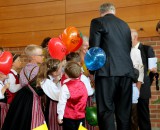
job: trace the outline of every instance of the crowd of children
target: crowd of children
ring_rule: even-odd
[[[57,59],[50,58],[49,56],[45,57],[44,52],[42,47],[37,45],[28,45],[24,51],[29,61],[21,70],[18,75],[18,71],[22,66],[20,56],[19,54],[13,54],[13,60],[12,67],[8,75],[0,73],[0,113],[1,117],[0,122],[0,129],[5,130],[31,130],[41,125],[46,121],[49,130],[66,130],[70,129],[74,130],[78,130],[79,124],[82,122],[85,126],[85,110],[87,103],[88,96],[94,95],[94,88],[91,86],[89,77],[84,75],[82,65],[81,59],[80,52],[73,52],[67,55],[65,59],[61,61]],[[89,99],[88,102],[92,102]],[[46,49],[47,51],[47,45]]]

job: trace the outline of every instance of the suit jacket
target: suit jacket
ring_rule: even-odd
[[[153,77],[149,77],[148,72],[148,58],[156,57],[155,56],[155,54],[153,48],[150,46],[144,45],[140,43],[138,48],[141,52],[142,60],[144,67],[144,84],[142,84],[140,91],[140,97],[144,99],[147,99],[151,97],[151,89],[150,89],[153,79]],[[152,75],[151,73],[153,72],[150,72],[150,75]]]
[[[112,14],[108,14],[103,17],[96,18],[91,21],[90,32],[90,36],[89,43],[90,47],[99,47],[103,49],[105,51],[107,60],[106,61],[105,65],[100,69],[96,71],[96,76],[124,76],[133,77],[134,79],[134,74],[133,65],[130,57],[130,53],[132,44],[131,39],[131,34],[130,29],[126,23]]]

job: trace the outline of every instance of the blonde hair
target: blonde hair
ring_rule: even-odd
[[[47,75],[49,75],[53,72],[55,72],[59,69],[61,61],[60,63],[60,60],[56,59],[47,59],[49,60],[45,62],[40,65],[38,74],[37,75],[37,85],[40,85],[40,81],[41,82],[49,76]]]
[[[69,63],[68,61],[65,67],[65,72],[68,76],[70,78],[78,78],[81,74],[81,67],[78,63],[73,61],[69,61]]]
[[[24,49],[26,55],[29,56],[33,56],[37,54],[37,51],[38,49],[43,50],[41,46],[33,44],[30,44],[32,45],[27,45],[29,46],[25,47],[25,51]]]

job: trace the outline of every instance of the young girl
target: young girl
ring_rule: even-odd
[[[67,79],[65,81],[64,79],[64,84],[61,89],[59,97],[59,101],[57,107],[58,118],[58,122],[63,125],[63,130],[78,130],[78,128],[81,122],[82,122],[84,126],[85,118],[85,111],[88,95],[87,90],[84,84],[80,79],[81,71],[81,67],[78,63],[74,62],[68,62],[65,68],[65,74]]]
[[[30,62],[21,70],[20,75],[20,81],[22,88],[22,89],[18,91],[10,107],[5,120],[2,130],[31,130],[43,124],[45,119],[42,111],[41,104],[40,96],[44,94],[42,89],[41,88],[41,87],[36,86],[35,80],[38,72],[39,71],[39,67],[38,64],[41,64],[43,61],[44,56],[43,55],[43,51],[41,47],[36,45],[29,45],[25,48],[25,52],[28,57]]]
[[[8,110],[7,103],[7,98],[5,92],[9,87],[9,83],[4,84],[6,85],[3,84],[4,80],[8,77],[6,75],[0,72],[0,129],[1,129],[5,118]]]
[[[40,66],[40,70],[37,77],[37,83],[39,83],[45,93],[50,99],[49,98],[49,103],[46,109],[46,111],[45,115],[47,119],[48,117],[48,122],[49,130],[61,130],[62,128],[63,127],[59,126],[57,119],[57,102],[59,97],[60,87],[61,89],[60,82],[61,75],[62,69],[62,64],[59,60],[55,59],[49,59],[48,61],[44,63]],[[47,110],[48,110],[50,111],[47,112]]]
[[[18,72],[17,72],[21,67],[22,63],[21,65],[20,55],[18,54],[12,53],[13,59],[12,67],[8,75],[8,77],[5,81],[7,84],[7,82],[10,83],[10,87],[8,88],[6,92],[7,94],[7,102],[9,105],[12,101],[17,91],[21,89],[21,84],[20,86]]]

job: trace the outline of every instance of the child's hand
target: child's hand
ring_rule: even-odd
[[[6,83],[4,87],[7,89],[10,87],[10,83]]]
[[[63,123],[63,119],[58,119],[58,123],[61,124]]]
[[[5,93],[6,89],[8,89],[10,85],[10,83],[6,83],[2,89],[1,91],[3,95]]]

